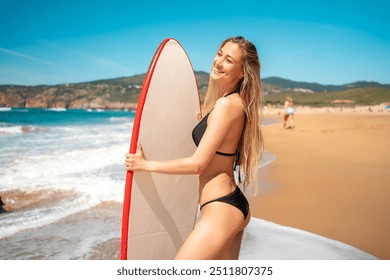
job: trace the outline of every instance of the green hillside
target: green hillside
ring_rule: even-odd
[[[8,107],[71,108],[82,108],[131,109],[135,108],[142,86],[145,74],[133,75],[135,76],[70,84],[29,86],[7,85],[0,85],[0,107]],[[323,85],[316,83],[296,82],[276,77],[262,79],[263,92],[265,104],[283,104],[286,95],[292,95],[295,105],[324,106],[330,106],[334,100],[347,100],[351,106],[358,105],[372,105],[386,103],[390,103],[390,86],[373,82],[358,82],[339,86],[331,85]],[[209,80],[209,74],[202,71],[195,72],[202,102],[206,93]]]
[[[298,92],[284,91],[279,93],[264,95],[264,103],[267,104],[280,105],[284,104],[285,98],[288,94],[292,97],[295,105],[310,106],[314,106],[318,107],[325,106],[336,106],[340,104],[344,104],[344,106],[369,105],[376,105],[386,103],[390,103],[390,89],[382,88],[355,88],[346,90],[338,91],[311,93]]]

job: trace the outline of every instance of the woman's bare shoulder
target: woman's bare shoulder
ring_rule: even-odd
[[[243,108],[243,106],[241,98],[238,96],[229,96],[227,97],[223,97],[218,99],[215,105],[215,106],[214,110],[221,111],[230,114],[237,112],[238,113],[242,112]]]
[[[220,122],[233,123],[240,119],[244,116],[243,112],[244,112],[242,104],[240,100],[240,98],[228,98],[225,97],[218,99],[214,107],[214,109],[211,115],[211,120],[216,120],[219,124]]]

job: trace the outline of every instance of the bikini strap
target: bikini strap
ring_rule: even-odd
[[[237,90],[233,90],[235,91],[230,92],[223,96],[224,97],[226,97],[232,94],[237,93],[239,92]]]
[[[224,156],[236,156],[236,153],[238,152],[232,153],[225,153],[217,151],[216,154],[218,154]]]

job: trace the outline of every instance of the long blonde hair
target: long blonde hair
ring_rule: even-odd
[[[238,147],[238,151],[240,155],[238,159],[242,174],[244,178],[243,185],[245,192],[250,195],[255,195],[258,189],[258,167],[264,148],[263,134],[261,128],[261,116],[262,98],[260,72],[260,62],[255,45],[243,37],[239,36],[226,39],[220,44],[219,50],[229,41],[238,45],[242,51],[242,56],[244,76],[242,80],[238,83],[238,91],[243,101],[246,117],[246,121],[241,140]],[[204,109],[206,113],[211,111],[219,97],[217,85],[214,80],[210,79],[209,85],[204,104]]]

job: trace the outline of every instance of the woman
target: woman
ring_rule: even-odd
[[[167,161],[145,161],[141,146],[138,146],[136,154],[127,154],[125,162],[127,170],[157,172],[175,174],[199,174],[199,182],[201,213],[201,217],[195,228],[186,240],[177,254],[175,259],[238,259],[243,231],[249,222],[250,214],[248,201],[235,183],[233,166],[239,164],[244,178],[243,186],[246,190],[250,184],[256,186],[258,163],[262,150],[262,136],[260,128],[259,107],[261,102],[260,63],[255,46],[243,37],[234,37],[226,40],[222,43],[214,59],[210,76],[209,88],[206,96],[204,108],[207,114],[193,130],[193,140],[198,147],[191,157]]]
[[[289,118],[290,120],[290,126],[286,129],[293,129],[294,128],[293,115],[294,117],[293,99],[292,100],[291,96],[286,96],[286,99],[284,105],[285,112],[284,113],[284,117],[283,128],[286,128],[287,121]]]

